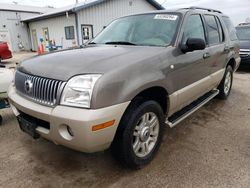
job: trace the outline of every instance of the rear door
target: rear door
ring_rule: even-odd
[[[224,74],[224,70],[226,58],[228,53],[227,46],[225,42],[225,37],[224,30],[223,30],[221,22],[217,16],[207,14],[202,17],[204,17],[204,21],[206,25],[206,33],[208,41],[208,50],[207,54],[204,55],[205,63],[209,65],[209,69],[211,72],[211,81],[212,87],[216,87],[220,82]]]

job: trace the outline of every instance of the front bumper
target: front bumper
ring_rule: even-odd
[[[37,126],[36,130],[38,134],[47,139],[52,141],[56,144],[62,145],[76,150],[84,152],[89,153],[100,151],[107,149],[111,144],[113,140],[119,123],[122,116],[130,102],[128,102],[108,107],[100,109],[93,110],[76,108],[63,106],[57,106],[53,108],[41,105],[33,102],[17,94],[15,87],[11,86],[8,93],[10,103],[14,112],[17,116],[21,112],[38,119],[45,121],[49,123],[50,127],[49,129],[42,127]],[[93,126],[107,122],[115,119],[114,125],[98,131],[92,131]],[[74,134],[74,136],[70,135],[65,127],[67,126],[70,127]]]
[[[241,62],[240,66],[243,67],[250,67],[250,56],[245,56],[247,57],[241,57]]]

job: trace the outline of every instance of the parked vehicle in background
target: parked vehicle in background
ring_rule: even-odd
[[[12,58],[12,54],[10,50],[9,49],[7,42],[1,42],[0,40],[0,63],[2,59],[3,60],[7,59]]]
[[[0,100],[3,99],[7,99],[7,92],[8,88],[13,80],[13,71],[9,69],[3,68],[0,67]]]
[[[4,108],[10,107],[9,106],[7,98],[7,92],[8,88],[13,80],[13,71],[9,69],[4,68],[0,68],[0,110]],[[0,112],[0,126],[2,123],[2,117]]]
[[[52,53],[24,61],[17,69],[14,82],[9,91],[9,100],[22,130],[35,138],[41,136],[59,144],[81,151],[90,153],[104,150],[111,147],[113,155],[127,166],[133,168],[139,168],[149,163],[155,155],[161,144],[165,125],[173,127],[183,120],[216,96],[221,99],[227,99],[231,90],[234,72],[238,67],[240,62],[239,49],[239,42],[229,17],[216,10],[194,7],[173,11],[160,11],[124,17],[114,21],[86,46],[81,49],[68,50]]]
[[[240,40],[240,47],[241,65],[239,65],[243,68],[246,67],[250,68],[250,23],[244,23],[240,24],[236,27],[238,39]]]

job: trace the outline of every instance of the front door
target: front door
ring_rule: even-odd
[[[182,108],[206,93],[210,88],[211,83],[210,76],[210,68],[204,59],[204,56],[207,52],[207,49],[194,51],[192,52],[182,53],[176,57],[176,79],[175,81],[178,98],[178,109]],[[187,16],[184,24],[184,28],[182,36],[181,44],[184,46],[189,38],[198,38],[202,39],[206,41],[204,25],[202,18],[200,14],[193,14]]]
[[[83,25],[81,26],[82,34],[82,42],[83,44],[87,42],[91,39],[93,38],[93,26],[91,25]]]
[[[33,50],[36,51],[38,50],[38,44],[37,37],[37,33],[35,29],[33,29],[32,32],[32,40],[33,46]]]

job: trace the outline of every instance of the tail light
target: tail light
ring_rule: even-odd
[[[9,48],[7,42],[1,42],[0,44],[2,47],[7,49],[8,51]]]

